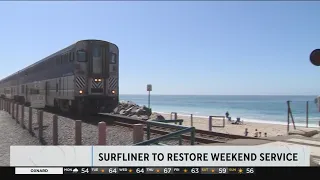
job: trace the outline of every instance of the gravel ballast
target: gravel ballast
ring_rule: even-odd
[[[11,115],[6,112],[2,111],[0,111],[0,161],[0,166],[9,166],[10,164],[10,146],[15,145],[41,145],[39,141],[36,137],[32,137],[27,130],[28,129],[22,129],[20,125],[16,123],[16,120],[12,119]]]
[[[26,128],[27,129],[23,129],[16,121],[16,119],[12,119],[10,114],[4,111],[0,111],[0,137],[2,137],[0,140],[0,165],[5,166],[9,166],[10,160],[10,145],[41,145],[38,138],[39,134],[37,116],[38,111],[36,109],[32,109],[32,132],[34,133],[34,137],[28,132],[29,122],[29,108],[24,106],[24,118],[23,122]],[[107,125],[106,132],[107,136],[106,141],[106,145],[133,145],[133,132],[132,128],[115,125]],[[74,135],[75,133],[75,121],[71,119],[64,117],[58,116],[58,145],[74,145],[75,139]],[[82,145],[97,145],[98,141],[98,126],[82,122]],[[44,145],[53,145],[53,114],[47,112],[43,112],[43,137]],[[176,139],[172,140],[161,141],[160,143],[171,145],[178,145],[179,140]],[[19,109],[19,115],[18,119],[21,124],[21,110],[22,106],[20,104]],[[190,145],[190,141],[184,140],[182,142],[183,145]],[[155,134],[151,134],[151,139],[158,137],[161,135]],[[144,140],[148,139],[145,132]]]
[[[107,125],[106,135],[107,135],[106,141],[106,145],[133,145],[133,132],[132,128],[125,127],[116,125]],[[75,121],[66,117],[58,116],[58,141],[59,145],[74,145],[75,139],[74,134],[75,136]],[[83,122],[82,123],[82,145],[97,145],[98,141],[98,126]],[[53,114],[47,112],[43,112],[43,125],[44,129],[43,132],[43,136],[45,144],[52,145],[53,118]],[[38,137],[38,133],[37,110],[33,108],[32,115],[32,127],[36,137]],[[178,140],[167,140],[160,143],[171,145],[178,145]],[[27,128],[28,126],[29,108],[25,107],[25,120],[24,120]],[[183,145],[190,145],[190,141],[183,140]],[[159,137],[160,135],[151,134],[151,138]],[[144,139],[148,139],[146,133]]]
[[[106,135],[107,133],[106,144],[109,145],[133,145],[133,132],[132,128],[125,127],[117,125],[107,125]],[[58,116],[58,145],[74,145],[75,141],[75,120],[66,117]],[[97,145],[98,141],[98,126],[86,122],[82,122],[82,145]],[[53,145],[53,114],[48,112],[43,112],[43,145]],[[32,109],[32,131],[35,137],[39,138],[38,119],[38,109]],[[24,107],[24,118],[23,122],[28,130],[29,124],[29,107]],[[162,141],[161,143],[172,145],[178,145],[178,140],[170,140]],[[21,110],[22,106],[19,104],[19,116],[18,118],[21,123]],[[190,145],[190,141],[183,140],[183,145]],[[156,134],[152,134],[150,139],[161,136]],[[143,138],[146,140],[147,135]]]

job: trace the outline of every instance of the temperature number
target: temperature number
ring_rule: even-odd
[[[117,168],[109,168],[108,172],[111,174],[117,173]]]
[[[89,169],[87,168],[82,168],[81,171],[81,173],[89,173]]]
[[[171,172],[171,168],[165,168],[163,169],[164,173],[170,173]]]
[[[223,174],[227,173],[227,169],[225,168],[219,168],[218,171],[219,173]]]
[[[144,168],[137,168],[136,171],[136,173],[144,173]]]
[[[254,168],[246,168],[246,173],[249,174],[253,174],[254,172]]]
[[[199,173],[199,168],[192,168],[191,171],[191,173]]]

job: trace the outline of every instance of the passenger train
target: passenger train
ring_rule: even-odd
[[[31,105],[34,95],[42,95],[46,107],[55,107],[62,111],[77,112],[77,114],[88,113],[93,114],[101,112],[110,112],[118,105],[119,99],[119,48],[113,43],[101,40],[81,40],[13,74],[1,80],[0,81],[0,93],[1,97],[13,100],[22,104]]]

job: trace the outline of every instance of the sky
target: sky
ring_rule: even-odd
[[[120,52],[120,94],[146,94],[146,84],[152,84],[153,88],[152,94],[215,95],[318,95],[320,91],[320,83],[316,80],[320,75],[320,67],[313,66],[308,59],[311,51],[320,47],[320,2],[297,2],[251,1],[247,2],[235,1],[224,2],[214,1],[184,1],[167,2],[163,1],[153,2],[149,1],[93,2],[27,2],[0,2],[0,56],[1,60],[0,73],[1,79],[63,48],[83,39],[99,39],[109,41],[118,45]]]

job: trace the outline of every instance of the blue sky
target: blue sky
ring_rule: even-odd
[[[185,2],[137,2],[121,2],[0,2],[0,50],[1,60],[0,77],[4,77],[81,39],[100,39],[110,41],[118,45],[120,50],[120,94],[146,94],[146,84],[153,84],[153,94],[180,94],[253,95],[281,95],[285,94],[294,95],[316,95],[320,93],[320,85],[317,80],[320,76],[320,68],[312,65],[309,60],[309,56],[312,50],[320,47],[320,2],[220,2],[216,1],[208,2],[189,1]]]

